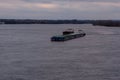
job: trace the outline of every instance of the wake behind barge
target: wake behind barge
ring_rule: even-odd
[[[82,37],[86,35],[85,32],[81,31],[83,30],[78,30],[78,32],[74,32],[74,30],[72,29],[68,29],[64,31],[63,30],[63,35],[59,35],[51,37],[51,41],[65,41],[77,38]]]

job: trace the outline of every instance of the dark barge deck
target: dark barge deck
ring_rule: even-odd
[[[51,37],[51,41],[65,41],[77,38],[82,37],[86,35],[84,32],[79,32],[81,33],[75,33],[64,35],[60,35]]]

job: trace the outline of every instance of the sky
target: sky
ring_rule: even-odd
[[[120,20],[120,0],[0,0],[0,19],[72,19],[87,20],[85,19],[94,20],[107,20],[109,19]]]

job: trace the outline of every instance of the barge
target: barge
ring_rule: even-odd
[[[86,35],[85,32],[81,31],[83,30],[79,30],[76,32],[75,33],[73,29],[69,29],[62,32],[64,33],[61,35],[59,35],[51,37],[51,41],[65,41],[77,38],[82,37]]]

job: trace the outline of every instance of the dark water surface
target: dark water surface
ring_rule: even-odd
[[[34,24],[32,25],[0,25],[0,80],[120,80],[120,28],[115,27],[115,28],[104,27],[88,25],[75,25],[71,24],[49,25],[50,24],[42,25],[38,25]],[[77,29],[79,28],[85,31],[88,34],[84,37],[80,38],[71,40],[64,42],[52,42],[50,41],[50,37],[57,34],[61,34],[62,31],[68,28],[73,28]]]

